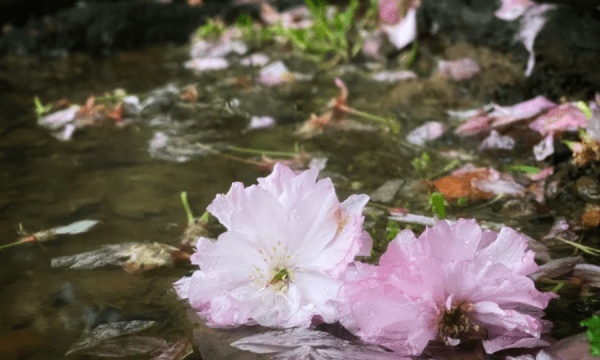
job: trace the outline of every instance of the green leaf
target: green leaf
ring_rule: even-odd
[[[592,114],[592,110],[590,108],[586,103],[582,101],[578,101],[577,104],[577,105],[581,111],[585,114],[588,119],[591,118]]]
[[[586,320],[580,322],[580,325],[588,328],[586,333],[590,341],[590,353],[594,356],[600,356],[600,317],[595,315],[590,318]]]
[[[34,98],[35,110],[35,111],[38,117],[39,117],[50,111],[52,108],[52,104],[44,105],[42,103],[38,97],[37,96]]]
[[[396,221],[393,221],[389,220],[386,226],[386,237],[388,242],[392,241],[397,235],[400,231],[400,227]]]
[[[430,203],[434,212],[434,213],[438,215],[440,219],[445,219],[446,215],[446,211],[443,194],[441,193],[433,193],[430,197]]]
[[[537,167],[525,165],[514,165],[507,168],[505,169],[508,171],[517,171],[521,172],[534,174],[538,173],[542,170],[541,169]]]

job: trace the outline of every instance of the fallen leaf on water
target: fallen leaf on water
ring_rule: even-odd
[[[94,329],[83,334],[79,341],[72,345],[65,355],[66,355],[95,347],[105,341],[113,339],[120,336],[136,333],[147,329],[155,325],[156,321],[134,320],[132,321],[125,321],[99,325]]]
[[[455,171],[448,175],[432,182],[433,186],[442,193],[447,201],[456,201],[461,198],[463,198],[475,201],[480,200],[488,200],[499,194],[514,195],[522,195],[525,189],[523,186],[515,182],[511,175],[506,173],[501,173],[492,168],[475,168],[471,163]]]
[[[129,243],[110,245],[106,245],[98,250],[79,254],[54,258],[51,261],[51,267],[69,267],[69,269],[93,269],[108,265],[122,266],[129,273],[133,273],[141,271],[145,271],[163,266],[172,266],[175,259],[184,259],[186,258],[180,250],[174,247],[156,242],[151,244],[143,243]]]
[[[189,339],[182,339],[163,350],[157,355],[152,358],[152,360],[179,360],[183,359],[193,352],[192,344]]]
[[[596,205],[591,205],[586,208],[585,212],[581,216],[581,220],[583,227],[589,229],[598,227],[600,224],[600,206]]]
[[[165,349],[168,345],[164,339],[146,336],[126,336],[128,337],[104,340],[86,349],[78,350],[79,353],[101,357],[122,357],[153,353]]]
[[[325,332],[307,329],[293,328],[295,329],[278,330],[245,337],[230,344],[239,349],[259,353],[271,353],[275,354],[271,359],[288,360],[361,360],[365,359],[380,360],[409,360],[394,353],[385,351],[377,346],[343,340]]]

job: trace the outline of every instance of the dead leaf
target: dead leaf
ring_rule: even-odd
[[[163,339],[146,336],[126,336],[128,337],[104,340],[88,348],[78,351],[79,353],[101,357],[124,357],[157,352],[168,347],[168,343]]]
[[[598,227],[600,224],[600,206],[596,205],[591,205],[586,208],[585,212],[581,216],[581,222],[584,228],[590,229]]]
[[[121,336],[140,332],[149,328],[155,325],[156,321],[135,320],[131,321],[125,321],[99,325],[91,331],[84,333],[81,339],[71,346],[71,347],[65,355],[93,348],[105,341]]]
[[[178,248],[156,242],[151,244],[141,243],[128,243],[103,246],[101,249],[75,255],[53,258],[51,261],[51,267],[69,267],[69,269],[93,269],[108,265],[123,266],[124,270],[130,273],[145,271],[162,266],[172,266],[176,255],[178,259],[182,257]]]
[[[256,353],[274,353],[273,359],[286,360],[361,360],[365,359],[380,360],[409,360],[395,353],[382,350],[379,346],[339,339],[326,332],[297,328],[271,331],[255,335],[247,336],[230,344],[239,349],[250,351]]]
[[[179,360],[183,359],[192,353],[193,353],[193,348],[191,343],[189,339],[184,339],[172,344],[167,348],[163,350],[157,355],[152,358],[152,360]]]

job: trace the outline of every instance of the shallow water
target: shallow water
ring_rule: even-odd
[[[439,118],[446,110],[482,106],[491,95],[484,80],[471,85],[453,84],[439,80],[425,80],[397,86],[373,82],[354,72],[342,76],[350,91],[348,103],[355,108],[398,119],[404,127],[400,136],[378,130],[332,131],[305,141],[293,135],[294,128],[312,113],[322,113],[325,103],[337,93],[334,71],[317,71],[314,80],[269,88],[258,85],[242,86],[231,79],[247,75],[248,69],[238,68],[198,76],[182,69],[184,50],[158,47],[99,61],[80,57],[44,62],[9,59],[4,61],[6,88],[1,98],[0,159],[3,168],[0,189],[0,245],[18,240],[19,223],[30,233],[86,219],[98,219],[102,223],[84,234],[64,236],[43,244],[26,244],[0,250],[0,339],[0,354],[9,358],[60,359],[85,332],[101,324],[137,320],[157,321],[142,334],[173,342],[192,335],[193,328],[185,314],[186,308],[171,291],[171,284],[194,269],[184,264],[131,275],[114,265],[93,270],[66,270],[49,266],[52,258],[95,250],[104,245],[132,242],[159,242],[178,247],[186,220],[179,193],[187,190],[191,207],[199,217],[217,193],[226,192],[234,180],[250,184],[269,173],[215,154],[193,152],[184,163],[153,157],[147,148],[157,130],[183,140],[188,147],[200,141],[217,149],[230,145],[267,150],[292,150],[296,141],[309,153],[329,159],[321,176],[331,176],[341,199],[353,193],[371,193],[389,179],[402,179],[403,187],[387,206],[405,207],[414,213],[430,214],[427,189],[420,180],[441,175],[449,161],[435,155],[436,149],[471,145],[449,135],[426,149],[432,155],[432,163],[425,171],[416,171],[410,163],[425,150],[399,140],[422,121]],[[32,103],[35,94],[46,103],[65,98],[82,104],[88,96],[119,88],[144,96],[171,83],[178,90],[189,84],[198,84],[199,101],[191,105],[175,98],[161,108],[142,115],[126,128],[90,127],[76,132],[72,141],[60,142],[37,125]],[[520,218],[499,210],[496,204],[472,204],[448,209],[452,216],[477,218],[520,228],[532,235],[546,233],[551,223],[537,212]],[[205,329],[196,332],[194,344],[203,348],[207,359],[249,359],[250,354],[229,348],[228,343],[242,335]],[[275,128],[246,130],[250,116],[274,116],[279,123]],[[379,208],[370,207],[376,218],[367,217],[366,227],[374,227],[375,234],[383,234],[387,220]],[[483,159],[482,163],[508,164],[513,157]],[[294,71],[311,71],[311,64],[296,60]],[[75,352],[70,359],[83,359],[89,356]],[[376,243],[376,251],[383,252],[386,244]],[[235,154],[241,158],[258,160],[256,156]],[[208,333],[207,341],[197,341]],[[197,353],[188,358],[201,358]]]

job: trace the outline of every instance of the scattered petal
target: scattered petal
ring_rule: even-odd
[[[525,71],[525,76],[530,76],[533,70],[535,64],[534,43],[536,37],[539,32],[544,26],[547,20],[545,13],[556,8],[556,5],[550,4],[546,4],[536,5],[538,4],[527,7],[524,11],[520,20],[520,26],[519,31],[515,37],[515,40],[521,41],[526,49],[529,53],[529,58],[527,63],[527,67]]]
[[[549,108],[555,107],[557,105],[546,98],[542,96],[538,96],[534,98],[511,106],[501,106],[494,104],[483,108],[479,110],[472,110],[462,113],[453,113],[460,115],[470,115],[466,122],[457,128],[455,132],[461,135],[473,135],[485,130],[508,125],[512,123],[530,118]]]
[[[579,128],[586,128],[588,119],[584,113],[579,108],[576,103],[566,103],[550,109],[547,113],[540,116],[529,125],[529,127],[545,136],[546,135],[566,131],[575,131]]]
[[[268,65],[261,69],[259,76],[258,82],[265,85],[270,86],[274,86],[282,83],[291,82],[295,80],[294,76],[287,68],[282,61],[278,61],[269,65]]]
[[[269,116],[264,116],[260,117],[256,116],[252,116],[248,129],[258,129],[270,127],[275,125],[275,119]]]
[[[417,75],[414,72],[406,70],[399,71],[381,71],[370,75],[370,78],[376,81],[383,82],[388,82],[393,83],[405,80],[413,79],[417,79]]]
[[[432,121],[426,123],[410,132],[407,136],[406,140],[411,143],[416,145],[423,146],[428,141],[434,140],[441,136],[447,129],[446,125],[439,122]]]
[[[481,71],[479,64],[474,60],[470,58],[463,58],[458,60],[448,61],[440,61],[438,64],[438,71],[446,77],[452,80],[457,81],[467,80],[471,78],[477,74]]]
[[[508,21],[512,21],[523,15],[526,9],[537,4],[532,1],[528,0],[501,0],[502,4],[501,8],[494,13],[495,16],[503,20]]]
[[[51,130],[58,130],[62,128],[73,121],[74,121],[76,115],[80,108],[78,106],[74,106],[66,109],[55,112],[49,115],[47,115],[39,119],[38,124]]]
[[[515,145],[515,140],[511,137],[507,135],[500,135],[496,130],[492,130],[489,136],[482,141],[478,148],[479,150],[494,149],[501,149],[512,150]]]
[[[416,16],[417,12],[415,7],[411,7],[407,12],[405,17],[400,22],[395,25],[382,25],[382,30],[387,34],[390,41],[397,49],[401,49],[416,40],[417,34],[417,23]]]
[[[398,221],[400,222],[418,224],[426,226],[433,226],[437,223],[438,219],[431,217],[422,215],[406,213],[396,213],[392,212],[388,219]]]
[[[260,53],[256,53],[251,55],[250,55],[240,60],[240,64],[244,66],[261,67],[265,66],[270,60],[270,59],[267,55]]]
[[[215,70],[219,70],[227,68],[229,64],[227,60],[223,58],[195,58],[184,63],[184,67],[193,70],[200,72],[207,71]]]
[[[550,134],[544,138],[544,139],[534,146],[533,150],[536,161],[541,161],[545,159],[554,153],[554,138],[553,134]]]
[[[206,155],[211,151],[204,147],[200,147],[188,139],[184,136],[169,136],[163,132],[157,131],[149,142],[148,152],[153,157],[163,160],[177,162],[184,162],[188,161],[194,157]]]
[[[61,234],[77,234],[89,231],[93,227],[101,222],[97,220],[82,220],[65,226],[53,228],[51,231],[58,235]]]

